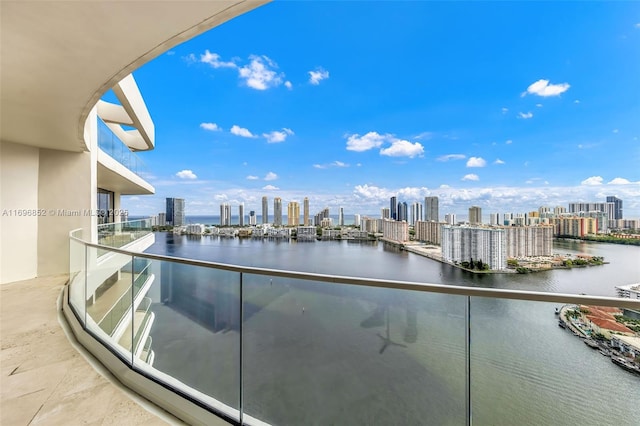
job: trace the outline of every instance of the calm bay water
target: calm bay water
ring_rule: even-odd
[[[266,278],[246,275],[243,279],[245,301],[243,408],[252,416],[274,424],[464,424],[466,298],[462,297]],[[472,297],[470,304],[471,328],[471,386],[473,423],[485,425],[640,424],[640,378],[624,371],[577,338],[558,327],[553,304]],[[526,275],[475,275],[380,243],[306,242],[177,236],[158,232],[151,253],[241,265],[320,273],[433,283],[614,296],[616,286],[640,281],[640,247],[565,241],[554,243],[556,253],[584,253],[601,256],[611,263],[597,267],[550,271]],[[237,374],[238,335],[233,328],[227,333],[188,330],[164,305],[156,303],[156,321],[152,330],[157,367],[234,407],[238,402]],[[193,293],[212,298],[211,285],[237,286],[237,274],[181,270],[171,270],[172,280],[194,287]],[[194,352],[184,348],[195,347],[198,357],[222,359],[219,363],[206,362],[211,375],[193,372]],[[161,277],[168,272],[157,270]]]

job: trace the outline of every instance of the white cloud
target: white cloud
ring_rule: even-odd
[[[243,137],[248,138],[255,138],[256,136],[251,133],[248,129],[240,127],[237,125],[233,125],[230,131],[234,135]]]
[[[546,97],[553,96],[557,96],[567,91],[571,86],[567,83],[553,84],[549,84],[549,80],[540,79],[529,86],[522,96],[529,94],[534,94],[538,96]]]
[[[285,81],[284,84],[285,87],[290,90],[292,89],[292,83],[289,81]]]
[[[580,104],[580,100],[577,99],[575,100],[574,101],[575,104]]]
[[[467,174],[460,180],[467,181],[478,181],[479,179],[478,175],[474,174]]]
[[[509,110],[508,108],[505,107],[501,108],[501,110],[502,114],[506,114]]]
[[[347,150],[353,151],[360,152],[366,151],[370,149],[380,147],[387,137],[387,135],[381,135],[376,132],[369,132],[362,136],[355,134],[348,136],[347,143]]]
[[[192,179],[197,179],[197,176],[192,172],[194,171],[186,169],[176,173],[176,176],[182,179],[189,179],[194,180]]]
[[[265,176],[264,179],[265,181],[269,181],[276,180],[278,177],[276,173],[272,172],[268,172]]]
[[[313,167],[319,169],[325,169],[329,166],[325,165],[319,164],[314,164]]]
[[[279,188],[275,186],[271,185],[267,185],[262,188],[264,190],[278,190]]]
[[[619,177],[617,177],[613,179],[607,184],[618,185],[627,185],[633,183],[627,179]]]
[[[486,166],[486,162],[483,158],[479,157],[470,157],[465,166],[470,168],[477,167],[484,167]]]
[[[461,160],[466,158],[466,155],[462,154],[447,154],[449,155],[444,155],[437,158],[437,161],[444,162],[446,162],[452,160]]]
[[[285,128],[284,127],[282,131],[273,131],[269,133],[263,133],[263,137],[265,137],[266,138],[268,143],[277,143],[284,142],[289,135],[293,135],[294,133],[291,129]]]
[[[509,145],[513,143],[513,141],[512,140],[508,140],[504,143],[508,145]]]
[[[349,167],[349,164],[339,161],[334,161],[334,162],[327,164],[314,164],[313,167],[319,169],[327,169],[332,167],[345,168]]]
[[[640,29],[640,22],[635,24],[635,28],[636,28]]]
[[[349,167],[349,164],[343,163],[345,162],[338,161],[334,161],[332,164],[333,166],[338,167],[344,168],[345,167]]]
[[[442,184],[438,187],[441,189],[445,189],[452,188],[449,185],[445,184]]]
[[[206,123],[204,122],[200,124],[200,126],[201,128],[209,131],[221,131],[222,129],[215,123]]]
[[[265,90],[271,87],[276,87],[282,84],[282,78],[284,75],[275,71],[278,67],[276,63],[266,56],[259,56],[253,55],[249,57],[251,58],[250,64],[239,68],[239,77],[244,80],[247,86],[257,90]]]
[[[328,79],[329,77],[329,72],[320,67],[313,71],[309,71],[308,73],[310,77],[309,78],[309,82],[313,85],[319,85],[321,80]]]
[[[613,132],[615,134],[619,133],[619,129],[613,129],[612,133]]]
[[[499,165],[505,164],[506,163],[502,160],[498,158],[494,161],[493,165],[494,164]]]
[[[587,185],[591,186],[596,185],[601,185],[603,181],[603,178],[600,176],[593,176],[586,179],[581,182],[582,185]]]
[[[251,175],[250,175],[245,178],[248,180],[258,180],[259,178],[259,177]]]
[[[212,53],[208,50],[206,50],[205,53],[200,56],[200,62],[205,63],[210,65],[214,68],[237,68],[237,65],[233,62],[226,62],[220,60],[220,55],[216,54],[217,53]]]
[[[533,117],[533,114],[530,112],[525,113],[519,112],[518,115],[519,118],[525,119],[529,119]]]
[[[540,108],[544,107],[542,106],[544,105],[539,103],[535,105],[536,107]]]
[[[390,147],[381,149],[379,154],[394,157],[406,157],[413,158],[424,154],[424,149],[422,145],[418,142],[412,143],[408,141],[396,139],[397,140],[393,140]]]
[[[413,137],[414,139],[423,140],[429,140],[433,138],[434,137],[434,133],[432,132],[423,132]]]

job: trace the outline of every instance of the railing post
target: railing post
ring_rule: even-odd
[[[239,335],[240,339],[239,346],[239,355],[240,359],[239,368],[239,420],[241,426],[243,423],[243,366],[244,362],[243,355],[243,333],[244,311],[243,284],[243,273],[240,271],[239,290],[240,316],[239,327]]]
[[[135,265],[135,256],[131,255],[131,316],[132,314],[131,321],[131,368],[135,367],[134,366],[135,350],[136,346],[135,337],[135,300],[134,302],[135,295],[135,281],[134,277]]]
[[[471,310],[471,296],[466,296],[465,313],[465,349],[466,361],[465,365],[466,375],[465,379],[466,415],[466,425],[471,426],[472,422],[471,388],[471,322],[470,318]]]

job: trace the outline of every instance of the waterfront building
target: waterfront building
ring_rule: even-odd
[[[623,201],[620,199],[614,196],[607,196],[606,198],[606,202],[608,203],[612,203],[613,205],[613,215],[614,216],[609,219],[619,220],[617,219],[623,219]]]
[[[334,229],[324,228],[322,230],[322,239],[325,240],[330,240],[341,239],[342,237],[342,230],[338,229]]]
[[[553,226],[547,225],[541,225],[539,226],[512,226],[504,227],[506,235],[506,256],[510,258],[536,256],[552,256],[553,234]]]
[[[231,224],[231,207],[229,203],[223,203],[221,204],[220,205],[220,226],[230,226]]]
[[[361,221],[361,215],[359,214],[354,214],[354,226],[359,227],[360,227]]]
[[[300,206],[298,202],[293,201],[288,203],[287,214],[288,226],[298,226],[300,223]]]
[[[314,217],[314,226],[322,226],[322,223],[324,219],[329,219],[330,217],[330,211],[328,207],[325,207],[321,212],[317,213]]]
[[[482,224],[482,209],[477,206],[473,206],[469,208],[469,223],[472,225],[477,225]]]
[[[398,206],[397,197],[393,195],[390,199],[390,210],[389,208],[390,214],[390,219],[395,220],[399,219],[398,218]]]
[[[268,206],[268,200],[267,196],[263,196],[262,199],[262,224],[266,224],[269,223]]]
[[[323,227],[321,228],[326,228],[331,227],[333,226],[333,222],[332,218],[328,217],[323,217],[320,222],[319,226]]]
[[[559,215],[567,213],[567,208],[562,206],[557,206],[553,208],[553,214],[555,215]]]
[[[303,201],[303,225],[306,226],[310,226],[310,210],[309,201],[308,197],[305,197]]]
[[[381,208],[381,219],[390,219],[391,217],[391,212],[389,208]]]
[[[338,224],[340,226],[344,226],[344,211],[343,207],[339,207]]]
[[[204,234],[205,228],[206,227],[202,224],[190,224],[186,225],[186,233],[190,235],[200,235]]]
[[[251,210],[249,213],[249,225],[253,226],[257,225],[257,219],[256,214],[254,210]]]
[[[238,207],[239,214],[238,217],[238,223],[240,227],[244,226],[244,219],[245,221],[244,212],[244,203],[240,203]]]
[[[282,201],[280,197],[275,197],[274,200],[274,226],[282,226],[283,222],[282,221]]]
[[[495,226],[500,225],[499,217],[499,213],[492,213],[490,214],[490,218],[489,225],[491,226]]]
[[[506,239],[505,230],[501,228],[470,226],[459,226],[443,225],[441,230],[442,248],[442,254],[443,260],[456,264],[463,262],[477,261],[479,260],[488,265],[491,270],[502,270],[506,269],[506,261],[507,257],[506,248]]]
[[[425,197],[424,202],[424,220],[428,222],[428,221],[432,221],[439,222],[439,200],[437,196],[428,196],[430,197]]]
[[[185,222],[184,199],[180,198],[166,198],[166,220],[167,224],[174,226],[183,226]]]
[[[315,240],[316,238],[316,227],[314,226],[298,226],[296,231],[297,239],[300,240]]]
[[[450,225],[455,225],[456,223],[456,214],[452,213],[449,213],[445,215],[445,222]]]
[[[166,214],[165,212],[162,212],[158,213],[158,226],[165,226],[167,225],[166,218]]]
[[[378,223],[378,219],[371,218],[366,216],[361,219],[360,230],[372,234],[374,234],[379,232]]]
[[[390,241],[399,243],[403,243],[409,241],[408,223],[404,221],[387,220],[383,220],[383,224],[382,228],[383,238]]]
[[[569,216],[561,216],[559,217],[551,218],[550,222],[554,227],[554,236],[564,236],[583,237],[592,234],[597,234],[598,230],[597,225],[597,219],[589,217]]]
[[[640,299],[640,283],[635,284],[620,286],[615,286],[619,297],[629,298],[636,299]]]
[[[419,241],[427,242],[432,244],[441,245],[441,228],[445,223],[438,222],[432,221],[418,221],[415,225],[415,239]]]

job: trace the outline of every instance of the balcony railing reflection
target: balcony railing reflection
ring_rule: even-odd
[[[240,423],[306,424],[520,424],[523,418],[534,424],[602,424],[603,419],[595,407],[607,400],[607,422],[630,424],[640,419],[640,394],[636,393],[640,378],[623,371],[604,358],[586,359],[594,353],[579,345],[579,357],[560,346],[574,344],[574,338],[559,328],[553,312],[557,304],[586,304],[640,309],[640,301],[602,297],[502,290],[322,275],[243,267],[137,253],[85,243],[73,237],[71,243],[108,250],[133,262],[143,259],[152,261],[150,269],[156,277],[144,303],[131,311],[131,346],[96,332],[94,337],[115,351],[130,368],[222,416]],[[87,293],[81,288],[92,271],[90,265],[85,271],[80,268],[69,289],[70,295]],[[79,318],[86,307],[70,296],[70,304]],[[86,328],[93,332],[90,316]],[[78,255],[78,246],[73,246],[72,255]],[[576,399],[574,389],[583,390]]]

